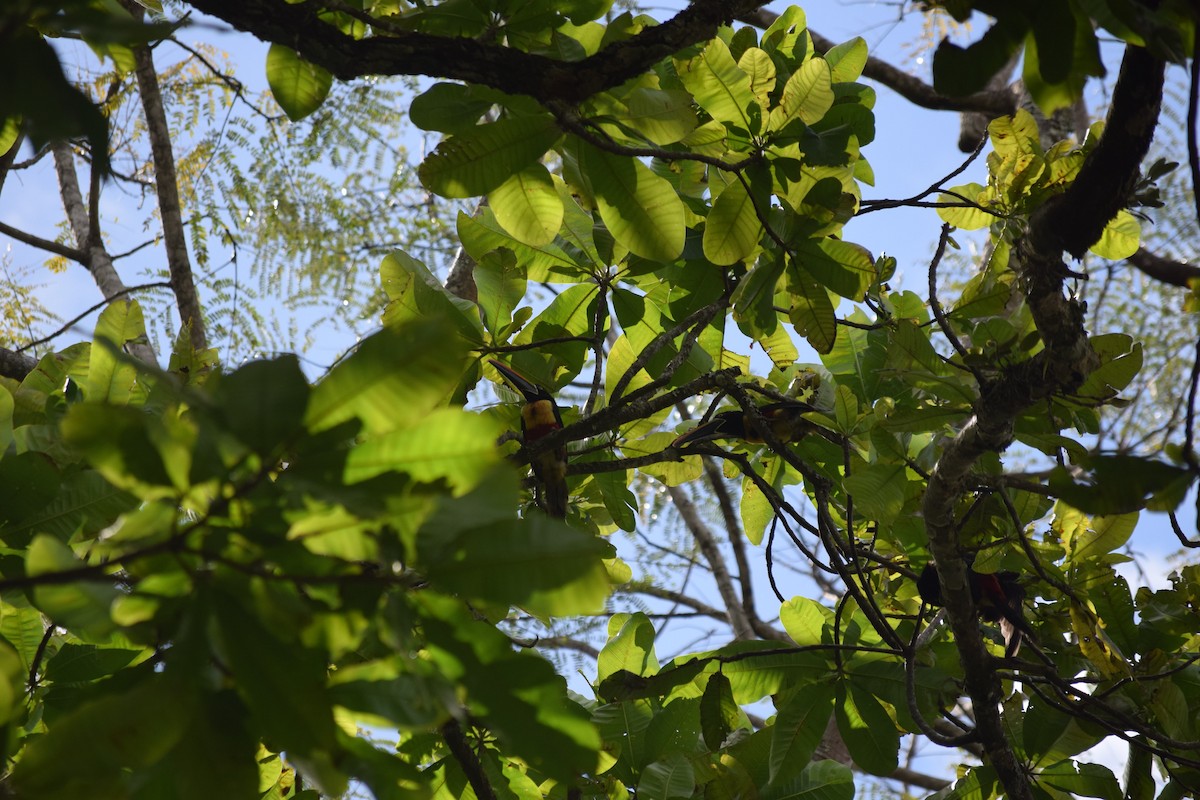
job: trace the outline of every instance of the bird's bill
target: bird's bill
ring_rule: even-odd
[[[509,384],[524,396],[527,401],[532,401],[544,396],[542,388],[537,385],[511,367],[497,360],[489,359],[489,363],[494,367]]]
[[[726,420],[718,416],[706,423],[701,424],[682,434],[671,443],[670,447],[681,447],[687,444],[710,441],[728,435],[726,428]]]

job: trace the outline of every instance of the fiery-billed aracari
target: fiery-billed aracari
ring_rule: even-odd
[[[521,410],[522,441],[526,446],[563,427],[561,412],[549,390],[535,384],[513,369],[495,360],[490,360],[491,365],[523,396],[525,402]],[[564,445],[555,449],[541,452],[532,457],[531,465],[538,485],[538,503],[550,516],[565,518],[567,511],[568,491],[566,482],[567,450]]]
[[[740,408],[716,414],[711,420],[684,433],[671,443],[674,448],[690,443],[710,441],[717,439],[732,438],[754,443],[762,443],[764,439],[758,422]],[[802,418],[804,413],[816,410],[812,405],[801,401],[783,401],[759,406],[758,411],[768,424],[771,431],[778,440],[785,443],[796,442],[820,427]]]
[[[1017,655],[1024,638],[1034,641],[1033,633],[1021,610],[1025,591],[1018,581],[1018,573],[1010,571],[991,573],[976,572],[971,566],[971,558],[967,562],[969,588],[979,617],[987,622],[998,622],[1005,645],[1005,656],[1010,657]],[[918,592],[925,602],[933,606],[943,606],[940,579],[933,562],[928,562],[917,581]]]

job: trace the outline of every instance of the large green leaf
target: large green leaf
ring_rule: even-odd
[[[836,342],[838,327],[836,321],[835,309],[827,290],[816,282],[808,272],[801,268],[795,259],[788,259],[786,269],[787,285],[790,299],[789,318],[797,333],[805,338],[818,354],[828,354]]]
[[[395,326],[410,321],[426,321],[431,318],[440,319],[453,325],[455,331],[466,341],[476,345],[484,343],[476,303],[450,293],[425,265],[402,250],[395,250],[383,259],[380,269],[381,284],[389,300],[382,319],[385,326]]]
[[[523,520],[514,516],[517,493],[516,476],[511,470],[502,469],[458,501],[445,500],[419,530],[417,542],[418,560],[434,586],[485,602],[518,605],[543,615],[563,615],[594,612],[601,608],[611,589],[602,559],[612,555],[611,546],[595,537],[535,511]]]
[[[765,215],[767,208],[766,197],[755,197],[750,194],[742,181],[735,178],[718,195],[706,220],[703,238],[704,257],[717,266],[731,265],[747,258],[754,252],[763,233],[763,227],[758,215]]]
[[[151,494],[170,492],[174,476],[185,475],[191,454],[180,449],[186,442],[174,440],[167,432],[164,418],[156,418],[132,407],[89,404],[72,406],[62,424],[63,440],[87,455],[97,470],[112,484],[148,498]],[[169,456],[173,462],[170,466],[165,461]]]
[[[514,652],[510,639],[491,624],[479,621],[461,601],[428,591],[420,592],[421,626],[431,646],[427,648],[442,674],[464,685],[471,710],[506,747],[553,779],[567,782],[594,768],[601,739],[587,712],[567,695],[566,683],[547,660],[528,651]]]
[[[124,693],[104,695],[74,710],[27,746],[11,777],[11,787],[19,797],[41,800],[71,800],[82,797],[132,797],[133,782],[127,769],[144,770],[156,764],[168,754],[185,733],[196,707],[195,698],[181,682],[161,675],[152,675]]]
[[[318,652],[284,640],[274,634],[246,603],[243,597],[222,591],[214,594],[212,603],[219,632],[222,661],[231,671],[239,694],[252,712],[259,727],[274,743],[298,756],[331,749],[334,745],[336,728],[326,685],[326,664]]]
[[[328,95],[332,85],[332,75],[324,68],[305,61],[292,49],[274,42],[268,50],[266,65],[267,80],[273,96],[290,119],[296,121],[307,116],[320,107]]]
[[[888,776],[897,768],[900,737],[894,722],[880,703],[870,692],[854,683],[839,685],[835,713],[839,731],[856,765],[872,775]]]
[[[779,785],[791,780],[809,764],[816,749],[824,736],[828,722],[833,711],[835,688],[829,683],[816,683],[787,694],[783,699],[773,728],[769,767],[769,779],[772,784]]]
[[[411,426],[400,428],[366,441],[351,450],[346,462],[345,481],[355,483],[389,471],[405,472],[421,483],[444,479],[460,493],[471,488],[498,463],[500,457],[495,442],[502,431],[495,420],[453,408],[435,410]]]
[[[736,64],[728,47],[720,38],[712,40],[701,53],[685,61],[676,60],[676,69],[684,85],[692,94],[699,106],[719,122],[731,124],[747,132],[756,132],[760,126],[751,118],[751,108],[758,112],[759,106],[752,88],[750,76]]]
[[[682,253],[685,231],[685,207],[669,182],[657,176],[638,159],[608,153],[580,140],[572,140],[570,144],[577,160],[579,171],[595,198],[601,218],[616,240],[634,253],[650,260],[664,262],[674,261]]]
[[[561,134],[552,116],[543,114],[508,118],[475,127],[443,140],[434,151],[425,158],[418,171],[422,184],[443,197],[462,198],[481,196],[488,193],[536,162],[555,144]]]
[[[553,241],[562,223],[564,213],[563,204],[549,172],[541,163],[535,163],[514,174],[488,194],[488,202],[495,215],[497,222],[519,241],[531,246],[540,246]]]
[[[597,677],[600,681],[622,670],[641,676],[653,675],[659,670],[659,664],[654,650],[655,631],[652,623],[642,612],[631,614],[617,614],[609,619],[609,639],[597,658]]]
[[[123,404],[129,401],[137,374],[136,368],[131,364],[118,358],[114,350],[104,346],[92,346],[85,395],[89,401]],[[139,305],[132,300],[118,300],[106,307],[99,317],[94,335],[97,340],[104,339],[118,351],[128,342],[144,336],[145,330],[143,315]]]
[[[305,423],[314,431],[324,430],[356,417],[362,420],[365,432],[376,434],[414,425],[435,407],[444,403],[458,384],[464,370],[467,345],[450,330],[446,322],[438,319],[410,322],[399,328],[387,328],[364,340],[354,354],[335,367],[313,388]]]
[[[855,796],[855,787],[854,776],[849,766],[830,760],[818,760],[807,763],[798,777],[778,785],[773,784],[765,788],[759,795],[760,800],[852,800]]]
[[[1140,244],[1140,226],[1136,218],[1123,208],[1105,227],[1100,239],[1090,247],[1090,251],[1099,257],[1112,260],[1120,260],[1128,258],[1138,251]]]
[[[227,428],[252,449],[267,456],[301,430],[310,388],[296,357],[290,354],[268,361],[256,361],[243,365],[233,373],[221,377],[216,389],[215,396]]]
[[[691,764],[682,753],[674,753],[664,760],[655,762],[649,765],[642,771],[641,778],[637,786],[637,796],[649,800],[672,800],[672,798],[690,798],[695,790],[696,784],[695,772]]]
[[[784,87],[779,107],[772,110],[770,117],[770,128],[775,131],[780,130],[797,118],[807,125],[813,125],[823,117],[833,104],[832,75],[829,64],[822,58],[817,57],[807,61],[793,73]]]

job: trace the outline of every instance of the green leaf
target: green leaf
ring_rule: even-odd
[[[780,259],[764,257],[741,279],[731,299],[734,319],[746,334],[756,339],[772,334],[778,324],[778,315],[774,308],[774,299],[778,282],[784,271],[786,265]]]
[[[1058,790],[1076,796],[1103,798],[1103,800],[1120,800],[1125,797],[1115,776],[1109,768],[1099,764],[1089,763],[1074,763],[1070,761],[1062,761],[1039,771],[1039,782]]]
[[[352,449],[347,458],[344,478],[347,483],[356,483],[390,471],[404,472],[419,482],[432,482],[442,478],[460,494],[474,487],[501,459],[495,442],[502,431],[495,420],[454,408],[436,409],[413,425],[395,430],[366,441]]]
[[[248,730],[246,711],[230,690],[204,697],[173,752],[166,768],[174,779],[180,800],[202,800],[219,797],[229,798],[257,796],[259,791],[259,771],[255,756],[258,749],[258,743]]]
[[[61,582],[35,586],[33,593],[34,604],[57,624],[87,636],[101,637],[111,632],[115,627],[110,616],[110,609],[119,592],[111,585],[88,581],[81,581],[77,583]],[[28,576],[68,574],[82,569],[86,566],[67,545],[50,536],[42,534],[34,537],[27,551],[25,569]]]
[[[659,145],[668,145],[679,141],[696,129],[697,119],[688,94],[677,90],[667,90],[637,87],[628,95],[628,114],[622,117],[622,121],[652,142]]]
[[[749,114],[751,107],[759,108],[751,84],[750,76],[736,64],[726,44],[720,38],[714,38],[701,53],[685,61],[675,60],[676,70],[685,87],[691,92],[698,105],[719,122],[732,124],[746,132],[754,132],[761,126],[754,124]]]
[[[120,360],[112,349],[100,346],[92,346],[85,395],[89,401],[122,404],[129,402],[137,375],[136,367],[126,361]],[[99,317],[94,335],[97,340],[104,339],[118,351],[122,349],[126,343],[144,336],[145,328],[141,308],[134,300],[117,300],[106,307]]]
[[[120,648],[105,648],[91,645],[66,642],[46,663],[45,679],[58,683],[75,683],[95,681],[108,676],[141,659],[152,654],[150,650],[136,650]]]
[[[877,463],[865,466],[844,479],[845,489],[853,495],[856,508],[869,518],[879,520],[881,524],[888,524],[898,517],[903,507],[907,487],[906,468],[904,464]]]
[[[769,779],[771,784],[778,786],[793,779],[809,765],[817,747],[821,742],[833,710],[835,694],[833,686],[827,683],[816,683],[788,693],[781,705],[773,727],[769,766]]]
[[[517,605],[542,615],[563,615],[595,612],[601,608],[611,589],[602,559],[612,555],[610,546],[593,536],[537,512],[524,519],[513,518],[517,494],[516,475],[504,468],[459,501],[443,501],[419,531],[417,542],[418,559],[432,584],[465,596],[493,603]]]
[[[1118,211],[1115,217],[1108,222],[1098,241],[1088,249],[1097,256],[1111,260],[1123,260],[1135,254],[1140,246],[1140,226],[1136,218],[1125,209]]]
[[[805,338],[817,353],[826,354],[831,351],[836,341],[838,327],[836,323],[835,309],[827,290],[816,282],[809,273],[800,267],[796,259],[788,258],[786,268],[787,285],[790,301],[789,318],[797,333]]]
[[[874,261],[868,251],[859,245],[827,237],[818,242],[806,241],[796,247],[796,260],[799,266],[821,284],[843,297],[853,300],[860,300],[874,280]]]
[[[650,764],[642,772],[636,791],[638,797],[648,800],[671,800],[671,798],[690,798],[695,790],[696,782],[694,770],[691,764],[682,753],[674,753],[665,760]]]
[[[472,87],[457,84],[438,82],[413,99],[408,110],[409,118],[414,125],[422,130],[449,133],[459,133],[474,128],[493,104],[492,100],[484,97]]]
[[[496,337],[513,322],[513,310],[524,298],[528,284],[525,269],[519,265],[512,251],[505,248],[488,253],[478,260],[473,275],[478,291],[479,306],[485,326]]]
[[[313,389],[305,420],[311,431],[325,430],[351,419],[362,419],[365,433],[378,434],[414,425],[435,407],[444,403],[458,384],[464,369],[467,347],[442,320],[428,319],[409,323],[398,329],[387,328],[365,339],[351,356],[333,368]]]
[[[996,217],[980,209],[989,207],[992,197],[991,191],[978,183],[972,183],[954,187],[951,193],[939,194],[937,202],[941,204],[956,204],[971,203],[975,205],[950,205],[937,207],[937,214],[943,221],[963,230],[978,230],[988,227]]]
[[[705,743],[710,751],[717,751],[730,733],[743,726],[743,713],[734,700],[729,679],[719,671],[710,675],[701,698],[700,711],[702,735]]]
[[[804,765],[799,777],[779,785],[769,785],[758,795],[761,800],[852,800],[855,796],[854,777],[850,767],[831,760],[817,760]]]
[[[823,118],[833,104],[835,97],[832,88],[832,75],[829,63],[818,56],[807,61],[793,73],[784,87],[779,107],[772,110],[770,117],[770,127],[772,131],[780,131],[796,118],[811,126]]]
[[[781,605],[780,621],[790,638],[799,646],[820,645],[825,641],[824,631],[832,622],[833,612],[816,601],[808,598],[797,596]]]
[[[29,527],[29,523],[44,521],[46,506],[59,492],[61,479],[51,460],[44,454],[37,452],[19,453],[9,453],[0,459],[0,526],[5,544],[11,547],[19,546],[24,543],[17,533]],[[69,529],[64,539],[75,531]]]
[[[737,60],[738,67],[750,77],[750,86],[760,106],[764,109],[768,108],[771,94],[774,90],[776,82],[777,68],[769,55],[759,47],[748,47]]]
[[[195,698],[181,682],[155,674],[124,693],[106,694],[71,711],[25,749],[10,779],[12,790],[20,797],[55,800],[84,797],[132,797],[132,781],[127,770],[144,771],[164,758],[183,736],[195,711]]]
[[[678,258],[683,249],[685,230],[685,207],[669,182],[659,177],[637,159],[608,153],[579,140],[571,140],[571,146],[576,155],[580,173],[594,195],[601,218],[616,240],[637,255],[653,261],[670,262]]]
[[[835,714],[839,731],[856,765],[872,775],[889,776],[897,768],[900,737],[894,722],[876,698],[866,690],[853,683],[847,684],[838,685]]]
[[[500,248],[510,249],[516,255],[516,263],[526,271],[528,279],[532,281],[577,282],[591,275],[585,252],[569,253],[556,241],[534,248],[521,243],[498,224],[491,209],[485,207],[475,216],[460,212],[457,221],[457,234],[467,252],[478,261],[482,260],[487,254]],[[573,199],[564,208],[564,236],[568,235],[566,227],[581,216],[585,216]],[[590,237],[592,224],[589,215],[585,226]]]
[[[598,656],[597,677],[600,681],[622,670],[641,676],[653,675],[658,671],[659,665],[654,649],[655,631],[651,622],[642,612],[631,614],[617,614],[609,619],[609,639]]]
[[[153,495],[170,493],[173,482],[164,455],[169,454],[177,462],[171,466],[177,474],[182,471],[190,457],[190,452],[180,452],[179,448],[188,443],[172,439],[161,420],[133,407],[81,404],[71,407],[61,426],[64,441],[86,454],[96,468],[110,483],[148,498]]]
[[[1152,459],[1121,455],[1091,456],[1076,461],[1086,472],[1080,477],[1066,468],[1058,467],[1051,472],[1049,484],[1054,494],[1074,507],[1088,513],[1113,515],[1127,513],[1156,505],[1158,494],[1167,494],[1184,487],[1190,483],[1190,476],[1187,470]],[[1173,503],[1164,503],[1161,507],[1171,509],[1183,497],[1175,491]]]
[[[1110,516],[1097,516],[1093,518],[1090,527],[1076,535],[1066,537],[1063,543],[1066,547],[1068,563],[1101,558],[1121,548],[1129,539],[1137,525],[1139,513],[1135,511],[1130,513]]]
[[[382,320],[385,326],[392,327],[411,321],[427,321],[431,318],[441,319],[453,325],[454,329],[463,340],[476,346],[484,343],[477,305],[471,301],[451,294],[425,265],[402,250],[395,250],[385,257],[380,268],[381,284],[390,301],[385,309]]]
[[[553,241],[563,222],[563,204],[548,170],[540,162],[529,166],[513,175],[488,194],[488,202],[495,215],[497,222],[522,243],[532,246],[540,246]]]
[[[310,389],[296,356],[288,354],[272,360],[247,363],[232,373],[221,377],[214,393],[226,428],[253,450],[267,456],[278,447],[285,444],[301,430]]]
[[[854,82],[861,75],[868,58],[868,47],[863,37],[856,37],[848,41],[837,45],[824,53],[824,58],[831,68],[833,83]]]
[[[740,514],[744,533],[750,543],[756,546],[762,543],[767,527],[775,517],[775,511],[769,500],[756,483],[748,479],[743,482],[742,494],[740,504]]]
[[[755,250],[763,233],[763,227],[759,217],[759,213],[766,214],[767,208],[766,197],[753,197],[747,190],[742,180],[734,178],[718,195],[706,220],[702,243],[705,258],[717,266],[728,266],[748,258]]]
[[[328,95],[332,85],[332,75],[324,68],[305,61],[292,49],[274,42],[269,49],[266,62],[266,73],[269,86],[276,101],[292,121],[297,121],[307,116],[320,107]]]
[[[324,659],[317,652],[280,639],[246,605],[245,599],[225,592],[216,592],[212,600],[221,645],[222,661],[231,671],[239,694],[250,709],[262,731],[279,747],[299,756],[332,749],[336,738],[336,730],[325,680],[326,670]]]
[[[432,153],[427,156],[418,169],[420,180],[427,188],[444,197],[453,198],[475,197],[491,192],[513,176],[538,161],[555,143],[561,134],[549,113],[508,118],[475,127],[443,140]]]

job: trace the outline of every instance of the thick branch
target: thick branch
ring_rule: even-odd
[[[1140,248],[1136,253],[1128,258],[1128,262],[1152,279],[1171,285],[1183,288],[1189,288],[1192,281],[1200,280],[1200,266],[1176,261],[1162,257],[1144,248]]]
[[[541,102],[574,104],[644,73],[656,62],[690,45],[713,38],[718,26],[758,7],[762,0],[698,0],[667,22],[646,29],[627,40],[612,44],[582,61],[567,62],[473,39],[397,31],[356,40],[318,18],[319,4],[294,4],[279,0],[273,2],[245,3],[241,0],[189,0],[191,5],[261,39],[294,48],[305,60],[321,66],[343,80],[369,75],[418,75],[462,81],[492,87],[511,94],[527,95]]]
[[[152,52],[148,46],[140,46],[135,50],[137,79],[150,142],[154,168],[154,177],[170,278],[182,325],[189,326],[191,347],[198,353],[208,348],[205,327],[191,267],[183,225],[173,149]],[[130,2],[140,19],[142,8]]]
[[[0,376],[11,378],[20,382],[37,367],[37,360],[33,358],[0,346]]]
[[[968,490],[969,472],[979,457],[988,452],[1002,452],[1012,441],[1014,420],[1021,411],[1049,395],[1074,392],[1099,362],[1086,337],[1083,303],[1064,295],[1064,281],[1070,274],[1062,260],[1062,252],[1081,253],[1091,245],[1128,196],[1153,133],[1161,100],[1163,63],[1142,49],[1129,47],[1123,60],[1104,137],[1088,158],[1071,188],[1032,217],[1027,235],[1017,242],[1014,264],[1021,276],[1021,287],[1046,348],[1037,356],[1007,371],[1001,379],[984,387],[973,418],[946,446],[930,476],[923,507],[931,547],[940,575],[943,597],[965,672],[965,687],[975,710],[978,737],[1011,798],[1032,798],[1029,780],[1006,738],[997,705],[1000,695],[999,679],[984,648],[960,552],[954,511],[957,500]]]
[[[725,558],[718,545],[715,536],[701,517],[690,498],[680,487],[667,487],[672,500],[709,565],[712,575],[725,606],[729,622],[738,640],[754,639],[754,631],[725,562]]]
[[[73,152],[65,141],[54,142],[52,149],[60,187],[60,194],[78,249],[86,254],[85,264],[106,300],[125,294],[128,290],[116,271],[111,258],[104,247],[100,236],[91,229],[89,210],[80,190]],[[137,358],[149,364],[157,364],[157,357],[152,346],[146,341],[130,342],[128,349]],[[92,197],[92,203],[98,202],[98,198]]]

